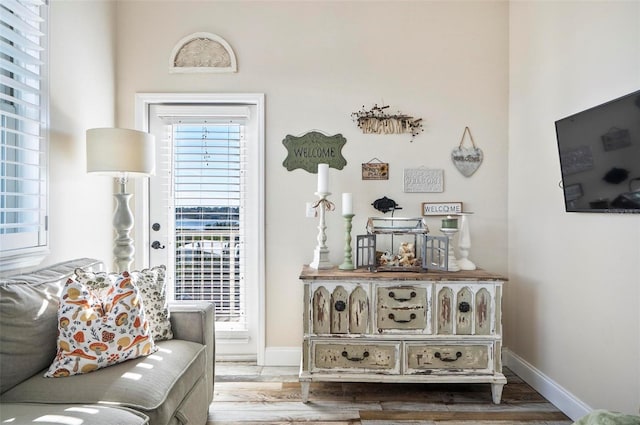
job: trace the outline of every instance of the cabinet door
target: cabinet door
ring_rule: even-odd
[[[369,284],[324,282],[315,282],[309,285],[310,299],[308,306],[310,310],[310,318],[311,334],[319,335],[328,334],[363,334],[370,331],[370,301]]]
[[[494,335],[496,331],[496,322],[499,318],[496,301],[496,284],[492,282],[444,282],[436,284],[436,298],[435,309],[437,328],[437,333],[443,335]]]

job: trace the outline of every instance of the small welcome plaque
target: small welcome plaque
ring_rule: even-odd
[[[446,202],[442,203],[428,202],[424,202],[422,205],[422,216],[438,216],[443,215],[458,214],[462,213],[462,202]]]
[[[362,163],[362,180],[389,180],[389,164],[381,162],[371,162],[366,163]]]
[[[340,134],[328,136],[316,131],[312,131],[300,136],[287,135],[283,141],[284,146],[288,149],[288,154],[282,165],[289,171],[299,168],[301,168],[311,173],[317,173],[317,167],[319,163],[327,163],[332,168],[342,170],[347,163],[341,152],[342,148],[346,143],[346,139]]]
[[[404,193],[432,193],[443,192],[444,188],[443,177],[444,171],[440,169],[413,168],[415,169],[404,169]]]

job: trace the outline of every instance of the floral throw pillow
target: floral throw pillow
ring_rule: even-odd
[[[132,271],[130,275],[133,281],[140,290],[145,309],[146,315],[151,333],[155,341],[167,340],[173,338],[166,294],[166,286],[165,282],[166,268],[163,264],[155,267],[138,271]],[[81,283],[85,284],[93,290],[102,292],[111,286],[120,275],[116,273],[109,273],[101,272],[95,273],[79,268],[75,270],[76,279]]]
[[[131,272],[132,277],[140,290],[145,307],[147,318],[150,324],[150,329],[155,341],[172,339],[173,335],[171,326],[166,293],[166,268],[163,264],[152,268]]]
[[[85,373],[155,352],[157,348],[150,333],[139,290],[127,273],[123,273],[114,283],[100,295],[79,282],[69,279],[62,292],[58,312],[58,340],[56,357],[44,377],[59,377]]]

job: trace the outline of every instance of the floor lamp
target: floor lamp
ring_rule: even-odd
[[[112,176],[118,179],[119,187],[119,193],[114,194],[116,201],[116,206],[113,218],[113,224],[116,234],[113,251],[116,265],[119,272],[131,270],[135,253],[134,241],[130,234],[134,224],[134,217],[129,204],[132,194],[126,192],[126,185],[129,178],[136,177],[146,177],[155,173],[155,141],[153,136],[147,133],[135,130],[118,128],[95,128],[87,130],[86,135],[87,159],[87,172],[92,173]]]

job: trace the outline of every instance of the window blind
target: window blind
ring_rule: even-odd
[[[172,127],[172,189],[169,197],[171,210],[169,216],[175,219],[174,231],[175,265],[174,295],[176,300],[208,300],[216,302],[216,322],[225,322],[224,328],[228,330],[245,329],[245,306],[244,221],[245,193],[244,170],[246,166],[243,125],[229,120],[202,120],[179,119]]]
[[[47,245],[47,152],[46,129],[48,125],[48,94],[46,84],[47,62],[46,58],[48,5],[40,0],[1,0],[0,5],[0,168],[1,172],[0,193],[0,264],[5,268],[26,266],[30,264],[28,258],[42,254]]]

